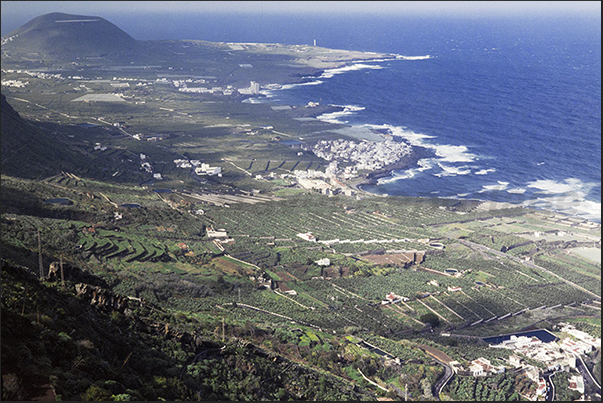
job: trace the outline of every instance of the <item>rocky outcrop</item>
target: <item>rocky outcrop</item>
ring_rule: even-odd
[[[63,273],[61,273],[61,265],[59,261],[54,261],[50,264],[46,278],[49,281],[62,281],[64,276],[64,280],[80,283],[84,283],[92,286],[107,287],[107,285],[105,281],[98,277],[77,267],[75,267],[66,262],[63,263]]]
[[[74,286],[78,297],[90,301],[90,304],[104,308],[118,311],[123,313],[128,307],[130,300],[128,297],[122,296],[115,293],[110,290],[84,283],[79,283]]]

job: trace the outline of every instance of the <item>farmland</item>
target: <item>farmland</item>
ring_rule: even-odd
[[[254,203],[231,203],[231,207],[203,200],[181,204],[179,200],[193,200],[185,194],[167,193],[162,196],[149,189],[103,185],[99,182],[56,177],[41,183],[29,182],[29,186],[46,190],[48,196],[64,196],[76,201],[73,206],[42,206],[55,219],[43,221],[42,228],[61,228],[69,242],[66,257],[73,264],[101,263],[104,270],[115,271],[124,279],[118,289],[141,296],[147,295],[144,287],[126,285],[141,275],[161,276],[171,273],[185,275],[198,282],[232,279],[231,291],[202,299],[183,297],[187,304],[203,309],[234,300],[320,328],[342,329],[349,326],[372,330],[382,335],[422,329],[421,316],[431,312],[439,317],[444,329],[464,328],[477,322],[490,322],[532,310],[559,305],[574,305],[591,299],[601,290],[592,284],[600,281],[600,266],[577,255],[561,255],[558,244],[539,244],[540,254],[528,248],[506,258],[486,250],[498,251],[517,242],[517,237],[492,229],[492,220],[511,220],[517,225],[539,226],[532,211],[517,208],[497,211],[498,218],[494,219],[477,210],[463,213],[463,223],[452,224],[459,216],[449,201],[433,199],[395,199],[386,201],[380,197],[325,197],[311,192],[282,198],[257,197]],[[9,242],[35,251],[35,227],[32,216],[20,216],[12,221],[3,215],[3,233],[15,235]],[[468,238],[484,249],[443,234],[442,225],[472,228]],[[260,274],[272,282],[272,288],[294,289],[295,295],[255,290]],[[405,297],[407,302],[382,307],[381,302],[389,291]],[[537,267],[528,266],[511,258],[530,255]],[[45,238],[48,255],[59,253],[52,239]],[[226,238],[213,238],[206,229],[219,229],[226,232]],[[3,187],[23,187],[25,182],[5,179]],[[398,261],[375,260],[379,257],[400,256]],[[309,241],[300,237],[304,233],[312,233],[315,238]],[[161,295],[154,293],[147,296],[161,303]],[[329,258],[328,266],[318,266],[317,261]],[[240,309],[226,308],[237,317]],[[418,225],[418,216],[430,225]],[[592,234],[587,230],[578,230],[575,234]],[[266,315],[256,311],[255,315],[267,319]],[[193,213],[199,208],[204,209],[202,214]],[[134,203],[136,207],[118,207]]]

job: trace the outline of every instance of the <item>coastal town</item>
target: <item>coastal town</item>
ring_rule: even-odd
[[[364,139],[358,142],[349,140],[324,140],[318,141],[311,149],[313,153],[327,161],[344,162],[352,162],[352,171],[358,171],[362,170],[375,171],[400,161],[403,157],[409,155],[412,149],[410,145],[404,142],[399,142],[388,138],[381,141],[370,141]]]

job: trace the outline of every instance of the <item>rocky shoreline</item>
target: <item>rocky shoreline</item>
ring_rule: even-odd
[[[418,146],[412,146],[412,152],[402,157],[401,159],[394,163],[386,166],[381,169],[368,173],[360,180],[354,183],[354,187],[358,190],[364,190],[360,187],[363,185],[377,185],[379,179],[388,177],[392,175],[393,171],[407,169],[417,165],[418,161],[425,158],[429,158],[435,156],[435,153],[430,149]]]

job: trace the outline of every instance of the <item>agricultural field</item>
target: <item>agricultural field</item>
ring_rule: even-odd
[[[56,216],[51,226],[68,228],[70,261],[100,262],[127,277],[146,270],[152,273],[180,273],[205,278],[212,270],[227,278],[240,276],[246,286],[236,294],[252,305],[317,326],[337,328],[352,326],[374,329],[377,324],[392,333],[419,327],[421,315],[436,314],[445,328],[456,328],[546,306],[575,303],[590,299],[600,291],[600,268],[579,256],[549,252],[535,255],[533,260],[542,270],[443,236],[440,225],[472,228],[471,242],[498,251],[519,241],[516,236],[490,229],[492,222],[521,221],[526,212],[515,209],[500,212],[500,217],[482,219],[482,211],[463,214],[463,223],[448,224],[459,216],[442,201],[414,199],[400,199],[387,204],[379,197],[350,198],[341,196],[328,198],[310,193],[281,198],[261,197],[253,203],[231,203],[231,207],[197,199],[195,203],[182,203],[185,197],[173,192],[160,194],[144,187],[109,185],[64,174],[27,185],[46,190],[46,197],[68,197],[76,202],[69,206],[42,206]],[[277,289],[282,286],[295,291],[295,295],[280,294],[267,299],[270,292],[252,291],[252,280],[263,271]],[[3,220],[7,233],[25,231],[21,238],[32,237],[35,226],[27,216],[21,216],[15,221]],[[409,298],[408,302],[382,307],[381,302],[389,292]],[[225,230],[227,238],[210,238],[206,232],[207,228]],[[35,250],[35,242],[24,243],[17,235],[12,242]],[[417,216],[435,223],[427,226],[414,224]],[[315,238],[310,241],[299,236],[310,232]],[[322,259],[329,259],[326,267],[316,264]],[[7,185],[19,187],[25,184],[7,181]],[[316,316],[317,311],[326,312],[327,316]],[[72,221],[71,217],[83,217],[78,221]],[[201,207],[203,214],[193,213]]]

